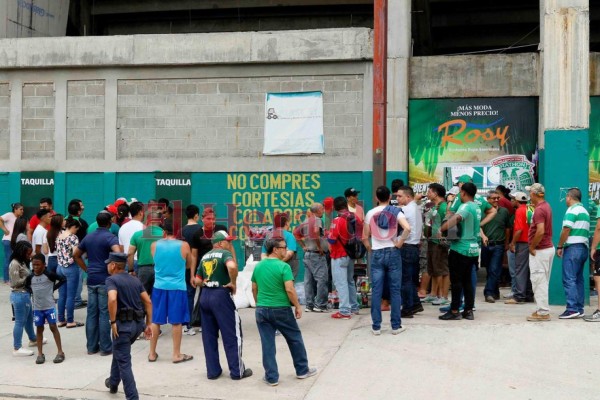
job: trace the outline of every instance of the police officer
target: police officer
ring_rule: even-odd
[[[152,308],[151,301],[140,280],[124,271],[128,256],[124,253],[111,252],[106,261],[108,272],[111,276],[106,279],[106,287],[108,294],[108,308],[113,339],[112,344],[112,350],[113,356],[110,377],[105,380],[105,384],[112,394],[117,392],[119,383],[123,381],[124,391],[127,399],[139,399],[131,363],[131,346],[139,335],[144,332],[147,340],[151,337],[151,330]]]

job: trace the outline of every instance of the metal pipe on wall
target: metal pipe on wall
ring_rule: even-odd
[[[386,183],[386,124],[387,112],[386,108],[387,96],[387,0],[374,0],[374,39],[373,62],[373,173],[373,195],[377,187]]]

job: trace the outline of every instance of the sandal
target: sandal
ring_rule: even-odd
[[[153,359],[152,360],[149,356],[148,358],[148,362],[156,362],[159,356],[158,357],[158,353],[156,353],[156,357]]]
[[[189,361],[193,359],[193,356],[185,354],[182,354],[182,358],[178,360],[173,361],[173,363],[181,363]]]
[[[64,322],[59,322],[57,323],[57,327],[61,328],[66,326],[67,324],[67,322],[62,321]]]
[[[36,364],[43,364],[45,361],[45,355],[43,354],[39,355],[38,355],[36,360]]]
[[[53,361],[53,363],[58,364],[58,363],[62,363],[65,359],[65,357],[64,353],[60,353],[62,354],[57,354]]]
[[[85,325],[84,323],[80,322],[74,322],[73,325],[71,325],[67,324],[67,329],[75,328],[77,327],[81,327]]]

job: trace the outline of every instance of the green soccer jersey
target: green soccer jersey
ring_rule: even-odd
[[[435,237],[441,226],[446,214],[447,208],[447,203],[443,200],[439,205],[435,206],[429,211],[429,215],[431,223],[431,228],[432,236]],[[432,238],[431,241],[435,243],[439,243],[439,240]]]
[[[285,281],[293,281],[293,275],[290,266],[286,263],[278,259],[268,258],[259,262],[255,268],[251,280],[258,285],[257,307],[290,307],[290,302],[285,287]]]
[[[232,253],[227,250],[219,249],[214,249],[204,255],[201,260],[197,274],[202,278],[206,287],[222,287],[230,283],[231,281],[228,270],[226,265],[228,261],[233,260]]]
[[[491,204],[483,197],[478,194],[476,194],[473,201],[480,208],[482,217],[486,212],[487,210],[492,208]],[[456,213],[462,203],[459,193],[455,198],[451,206],[450,210],[452,213]]]
[[[459,223],[459,229],[460,235],[459,239],[452,242],[449,248],[460,254],[470,257],[474,257],[478,256],[480,251],[479,238],[479,226],[482,213],[480,208],[473,202],[469,202],[467,203],[461,204],[456,213],[461,216],[461,220]]]
[[[580,202],[569,207],[566,212],[563,221],[563,228],[570,228],[569,235],[564,245],[566,247],[573,244],[583,243],[587,246],[589,243],[590,221],[590,217],[587,211]]]

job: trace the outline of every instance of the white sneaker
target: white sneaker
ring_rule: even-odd
[[[202,327],[199,327],[197,331],[199,332],[197,333],[201,333],[202,331]]]
[[[193,336],[196,335],[196,330],[195,332],[194,328],[190,328],[186,330],[185,329],[185,334],[189,336]]]
[[[296,377],[299,379],[305,379],[309,377],[313,376],[317,374],[317,368],[315,367],[309,367],[309,371],[306,374],[302,375],[297,375]]]
[[[37,345],[37,341],[29,341],[29,345],[27,346],[32,347],[36,347]],[[47,344],[48,340],[48,339],[44,337],[42,341],[43,346],[44,345]]]
[[[391,333],[394,335],[397,335],[405,331],[406,329],[406,327],[401,327],[397,329],[393,329]]]
[[[373,329],[371,329],[372,334],[375,336],[380,336],[381,334],[381,329],[377,330]]]
[[[34,352],[25,348],[21,347],[20,349],[16,350],[13,351],[13,356],[17,357],[21,357],[32,356]]]
[[[504,295],[503,296],[504,299],[508,299],[513,298],[514,293],[512,291]]]

